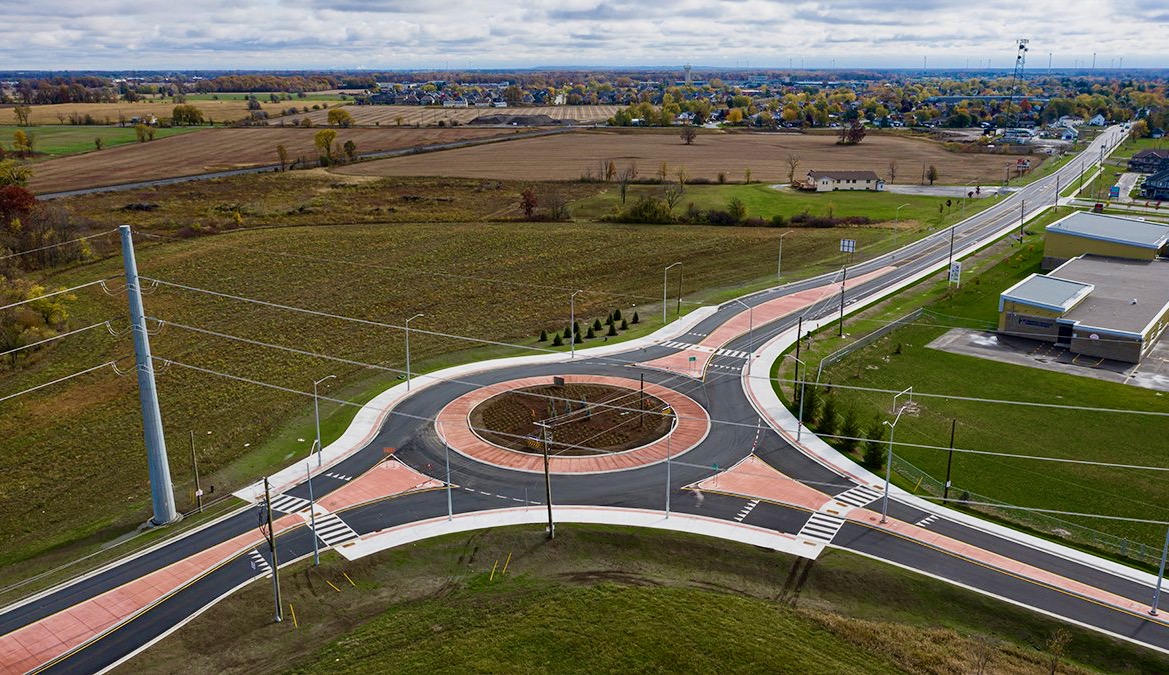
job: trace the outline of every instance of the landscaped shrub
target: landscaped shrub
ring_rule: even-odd
[[[632,318],[631,323],[636,324],[638,324],[640,320],[639,321],[639,316],[637,312],[635,311]]]
[[[615,323],[610,323],[606,335],[611,337],[612,336],[618,336],[617,328]]]
[[[837,434],[839,419],[838,421],[837,407],[835,396],[831,394],[824,395],[823,407],[817,427],[817,433],[827,436],[833,436]]]
[[[884,441],[885,433],[885,426],[879,413],[873,420],[868,429],[862,460],[862,464],[865,468],[875,471],[880,469],[884,462],[887,446]]]
[[[629,326],[629,324],[627,320],[623,319],[621,320],[621,324],[620,326],[621,330],[627,330]]]
[[[538,341],[540,342],[544,342],[548,339],[546,330],[542,329],[539,336]]]
[[[591,325],[587,330],[586,335],[585,334],[586,339],[591,339],[595,337],[595,333],[594,329]]]
[[[595,319],[592,325],[592,330],[597,331],[602,330],[602,324],[599,318]]]
[[[558,332],[555,336],[552,342],[552,346],[556,347],[563,346],[564,340]]]
[[[612,316],[613,316],[614,321],[618,321],[622,320],[622,314],[620,309],[615,309]]]

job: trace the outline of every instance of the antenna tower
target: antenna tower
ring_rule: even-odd
[[[1023,38],[1017,39],[1017,54],[1011,83],[1008,96],[1008,100],[1004,116],[1009,125],[1014,120],[1013,126],[1017,126],[1017,117],[1011,118],[1011,109],[1018,81],[1023,74],[1026,60],[1026,54],[1028,50],[1029,39]]]

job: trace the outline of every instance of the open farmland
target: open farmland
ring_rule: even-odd
[[[603,123],[613,116],[620,106],[611,105],[486,108],[453,108],[410,106],[365,105],[361,106],[352,105],[345,108],[353,117],[355,125],[390,126],[403,125],[433,126],[442,121],[447,124],[453,121],[463,125],[482,115],[546,115],[554,119],[566,119],[589,123]],[[294,116],[290,116],[270,121],[271,124],[290,123],[299,118],[308,118],[317,126],[326,124],[328,111],[322,110]]]
[[[568,314],[568,295],[549,288],[586,288],[575,303],[579,317],[598,317],[615,308],[639,311],[646,331],[656,325],[662,265],[686,259],[684,291],[692,300],[704,289],[723,289],[773,275],[779,229],[763,228],[526,223],[409,223],[350,226],[265,228],[163,243],[140,236],[138,258],[143,276],[302,307],[394,323],[422,310],[427,316],[412,327],[530,345],[541,329],[562,329]],[[105,369],[12,400],[0,408],[0,453],[6,458],[0,499],[0,568],[17,573],[15,562],[88,535],[104,542],[143,521],[148,505],[148,483],[134,380]],[[311,430],[311,404],[303,397],[172,366],[160,369],[158,382],[180,509],[191,507],[188,431],[194,430],[204,485],[214,485],[216,497],[307,451]],[[160,286],[146,298],[146,312],[156,318],[393,368],[404,365],[402,332],[283,311]],[[170,326],[151,338],[155,356],[305,391],[317,377],[336,373],[340,390],[328,387],[329,395],[358,401],[394,382],[397,375],[231,341]],[[131,353],[125,326],[125,297],[93,288],[82,291],[68,305],[74,327],[113,320],[118,336],[96,329],[62,341],[16,370],[0,373],[3,391],[19,391]],[[810,228],[786,237],[784,262],[790,273],[825,269],[838,260],[839,232]],[[419,333],[411,338],[415,370],[422,372],[474,345],[461,340],[432,338]],[[52,274],[46,282],[66,288],[118,273],[122,262],[116,257]],[[345,420],[334,404],[322,405],[327,443]],[[878,227],[849,230],[869,242],[894,234]],[[345,196],[349,187],[326,188]]]
[[[313,144],[317,129],[249,127],[226,129],[213,129],[142,143],[137,143],[81,155],[50,160],[38,164],[30,186],[35,192],[42,193],[198,174],[261,165],[275,164],[278,160],[275,146],[283,144],[294,161],[298,157],[315,160],[317,153]],[[499,129],[339,129],[335,145],[339,149],[347,140],[354,140],[360,153],[488,137],[501,134]]]
[[[502,145],[462,149],[425,156],[396,158],[339,168],[340,173],[384,176],[423,175],[526,180],[577,180],[589,173],[596,177],[611,160],[621,169],[633,163],[642,177],[655,175],[663,161],[673,179],[682,167],[689,178],[716,180],[721,171],[732,181],[742,180],[746,169],[752,170],[752,181],[786,182],[789,174],[788,155],[801,157],[797,177],[811,169],[871,170],[888,179],[890,159],[897,161],[896,183],[920,183],[924,168],[934,164],[939,172],[938,183],[990,185],[1001,180],[1006,162],[1014,163],[1014,159],[998,155],[951,153],[935,142],[891,134],[870,134],[859,146],[837,146],[834,135],[702,132],[693,146],[684,145],[677,133],[596,131],[585,131],[546,138],[528,139]],[[1036,168],[1041,157],[1031,159]]]
[[[175,103],[170,98],[133,102],[101,103],[77,103],[34,105],[30,106],[30,122],[34,125],[50,125],[69,124],[70,114],[89,115],[99,124],[118,124],[122,118],[142,117],[152,115],[158,118],[171,117]],[[250,117],[246,99],[231,100],[189,100],[188,102],[201,110],[205,117],[216,123],[232,122]],[[265,112],[272,116],[278,115],[284,110],[291,107],[303,107],[304,101],[295,100],[276,103],[265,102],[265,96],[258,96]],[[15,123],[16,119],[11,106],[1,106],[0,111],[0,123]]]

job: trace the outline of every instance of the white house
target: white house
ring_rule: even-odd
[[[884,191],[885,183],[874,171],[828,171],[810,170],[804,183],[798,186],[802,189],[823,192],[842,190],[855,190]]]
[[[1089,120],[1088,124],[1091,126],[1104,126],[1107,124],[1107,120],[1103,115],[1098,113]]]

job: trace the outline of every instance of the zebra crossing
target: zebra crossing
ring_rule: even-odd
[[[310,504],[309,500],[285,494],[281,494],[271,498],[271,509],[290,514],[297,513],[308,508]]]
[[[737,522],[742,522],[745,517],[750,514],[753,509],[760,503],[759,500],[752,500],[746,504],[734,519]]]
[[[322,475],[347,482],[353,480],[352,476],[331,472],[327,472]]]
[[[835,496],[833,499],[848,505],[855,507],[863,507],[882,496],[883,492],[867,486],[861,485],[852,488]]]
[[[797,536],[820,541],[826,544],[830,543],[846,520],[840,517],[821,512],[815,512],[801,529]]]
[[[701,338],[705,337],[708,335],[706,333],[696,332],[689,332],[685,335],[689,336]]]
[[[711,368],[725,370],[735,372],[739,372],[743,370],[744,365],[736,365],[714,364],[710,364],[709,367]]]
[[[266,574],[271,574],[271,567],[267,560],[255,549],[252,549],[248,555],[253,569],[257,569]]]
[[[742,359],[748,359],[751,353],[738,350],[720,348],[714,352],[716,355]]]
[[[661,343],[664,347],[665,346],[676,349],[688,349],[697,346],[692,343],[685,343],[671,340],[669,341],[665,341]]]
[[[691,343],[680,342],[673,340],[662,341],[661,345],[675,349],[698,349],[704,351],[711,351],[715,355],[734,358],[745,359],[750,358],[750,353],[745,351],[723,348],[714,350]]]
[[[932,514],[916,522],[915,525],[919,527],[926,527],[934,522],[939,519],[939,516],[935,514]]]
[[[333,513],[327,513],[316,517],[316,535],[328,546],[335,547],[360,536],[346,524],[340,517]]]

